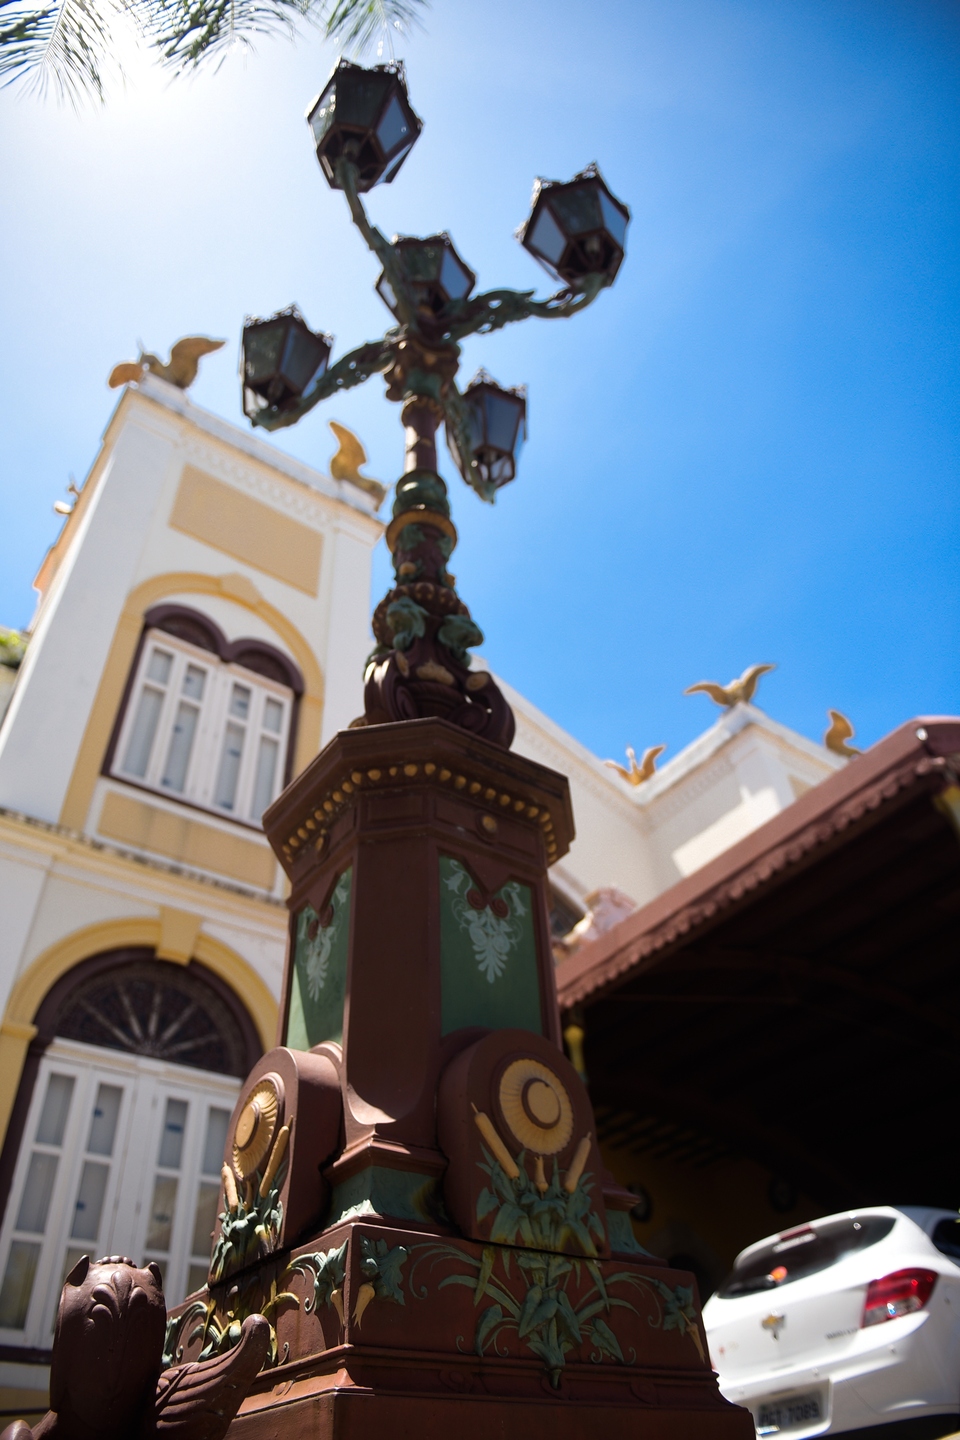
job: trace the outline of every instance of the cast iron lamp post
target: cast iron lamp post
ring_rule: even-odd
[[[526,430],[526,391],[503,388],[482,370],[462,394],[456,384],[461,341],[470,334],[487,333],[528,317],[563,318],[585,309],[614,279],[623,259],[629,209],[613,196],[594,165],[565,183],[537,180],[531,213],[517,235],[523,245],[563,286],[544,301],[531,292],[499,289],[473,295],[475,276],[445,233],[424,237],[396,236],[391,243],[368,219],[359,195],[378,183],[392,181],[420,133],[421,123],[409,104],[402,65],[383,65],[369,70],[341,60],[308,114],[319,162],[330,187],[344,191],[354,223],[383,268],[375,287],[398,323],[377,340],[361,345],[330,366],[331,337],[311,332],[294,306],[267,320],[248,320],[244,327],[242,367],[245,411],[253,424],[272,430],[295,423],[318,403],[381,372],[389,399],[399,402],[406,433],[406,471],[398,484],[387,535],[397,583],[377,608],[372,625],[378,643],[366,667],[365,718],[368,724],[435,714],[508,747],[513,735],[513,714],[486,672],[470,672],[467,650],[484,639],[456,592],[446,565],[457,539],[444,482],[437,471],[436,431],[443,423],[451,455],[463,479],[487,502],[516,475],[516,458]]]

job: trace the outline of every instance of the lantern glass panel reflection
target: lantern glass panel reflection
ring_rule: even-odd
[[[463,299],[469,294],[474,282],[472,274],[460,263],[453,249],[444,249],[440,270],[440,281],[443,288],[451,299]]]
[[[529,239],[529,247],[554,264],[560,263],[566,245],[566,239],[548,207],[544,204],[532,229]]]
[[[413,138],[412,131],[399,100],[396,95],[392,95],[377,129],[377,136],[385,155],[392,158],[398,150],[408,148]]]

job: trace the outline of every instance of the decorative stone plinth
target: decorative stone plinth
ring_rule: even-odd
[[[240,1440],[271,1440],[279,1433],[316,1437],[431,1436],[449,1432],[462,1440],[489,1440],[490,1435],[561,1437],[714,1437],[720,1440],[751,1440],[750,1415],[721,1398],[706,1356],[692,1276],[618,1256],[594,1262],[521,1248],[494,1246],[360,1221],[334,1227],[310,1245],[261,1267],[232,1300],[268,1312],[275,1328],[277,1364],[261,1373],[231,1430]],[[218,1310],[208,1315],[202,1300],[180,1312],[184,1360],[197,1358],[205,1344],[215,1347],[228,1315]]]
[[[265,816],[265,829],[290,878],[290,936],[278,1048],[264,1056],[246,1081],[230,1124],[224,1159],[224,1208],[216,1232],[208,1289],[179,1308],[168,1329],[166,1355],[173,1364],[229,1351],[248,1315],[263,1314],[271,1325],[268,1359],[232,1428],[240,1440],[272,1440],[280,1433],[333,1437],[515,1436],[753,1440],[751,1416],[722,1399],[709,1363],[693,1279],[640,1250],[629,1220],[633,1198],[604,1172],[588,1095],[562,1049],[550,943],[547,866],[566,852],[574,832],[565,778],[439,718],[358,727],[338,735]]]

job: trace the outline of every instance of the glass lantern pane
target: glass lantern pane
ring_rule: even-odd
[[[562,228],[569,235],[581,234],[600,228],[602,220],[598,199],[598,187],[591,182],[550,195],[550,203]]]
[[[332,82],[326,89],[309,115],[309,123],[314,136],[315,144],[319,145],[336,118],[336,85]]]
[[[386,276],[382,275],[378,281],[376,287],[378,292],[385,303],[391,311],[396,312],[397,300],[394,290]]]
[[[408,147],[411,135],[411,128],[397,94],[395,92],[391,97],[380,121],[376,128],[376,135],[386,159],[390,159],[401,146]]]
[[[404,271],[413,282],[428,282],[437,280],[440,275],[444,252],[439,245],[414,244],[403,247],[402,252]]]
[[[451,251],[445,249],[441,263],[440,278],[441,284],[449,297],[453,299],[463,299],[468,295],[471,288],[471,279]]]
[[[466,404],[471,451],[475,451],[483,445],[485,440],[484,419],[484,413],[481,396],[467,394],[464,398]],[[462,457],[468,463],[470,456]]]
[[[291,325],[288,333],[280,370],[291,389],[298,393],[302,393],[314,377],[325,365],[328,353],[326,344],[311,333],[297,325]]]
[[[601,210],[605,227],[609,233],[623,249],[628,219],[616,205],[602,188],[599,192],[599,198]]]
[[[280,356],[286,329],[285,322],[279,322],[255,327],[244,332],[243,342],[245,379],[250,384],[262,383],[275,375],[279,366]]]
[[[566,245],[566,239],[546,205],[542,205],[532,230],[528,235],[527,242],[530,248],[553,264],[559,264]]]
[[[403,145],[397,156],[392,160],[388,169],[382,177],[383,183],[390,183],[400,168],[406,156],[409,152],[414,142],[413,137],[409,142]]]
[[[371,130],[376,122],[386,91],[395,84],[393,77],[383,72],[373,72],[350,66],[339,71],[335,79],[337,115],[338,123],[364,130]]]
[[[512,453],[520,420],[520,405],[517,398],[488,391],[483,399],[486,416],[486,437],[488,445],[507,453]]]

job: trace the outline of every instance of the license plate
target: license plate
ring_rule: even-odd
[[[784,1397],[762,1403],[757,1411],[755,1424],[758,1436],[765,1436],[809,1427],[820,1423],[823,1418],[821,1396],[817,1391]]]

